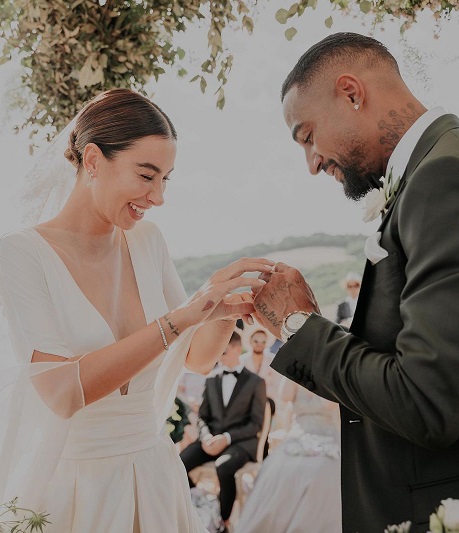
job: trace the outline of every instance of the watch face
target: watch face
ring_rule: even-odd
[[[306,315],[302,313],[293,313],[292,315],[288,317],[286,321],[286,325],[289,329],[297,331],[298,330],[303,326],[307,319]]]

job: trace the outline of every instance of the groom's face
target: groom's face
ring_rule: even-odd
[[[309,170],[313,176],[323,170],[343,185],[345,195],[352,200],[359,200],[377,183],[381,175],[377,170],[376,162],[371,156],[371,148],[356,124],[353,107],[346,104],[327,91],[313,85],[305,90],[294,87],[285,95],[283,105],[284,117],[295,141],[304,149]]]

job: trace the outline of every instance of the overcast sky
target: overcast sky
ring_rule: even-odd
[[[307,9],[304,15],[294,22],[298,32],[292,41],[287,41],[283,33],[287,26],[280,25],[273,17],[279,7],[290,7],[290,0],[266,0],[255,21],[255,31],[251,37],[245,32],[226,33],[226,41],[236,57],[226,90],[226,105],[223,111],[215,109],[215,98],[210,90],[203,96],[196,85],[179,79],[173,71],[162,77],[158,84],[150,84],[148,89],[155,92],[155,100],[170,116],[178,131],[179,139],[176,169],[169,184],[164,207],[150,210],[148,217],[160,225],[174,257],[231,251],[243,246],[263,242],[276,242],[289,235],[309,235],[317,232],[370,234],[375,231],[377,223],[363,224],[362,207],[345,199],[340,185],[323,173],[314,177],[308,174],[302,150],[293,142],[283,119],[279,95],[282,82],[303,52],[318,40],[335,31],[354,31],[367,34],[372,30],[365,18],[342,16],[322,0],[317,11]],[[400,39],[399,22],[385,25],[385,30],[375,29],[373,36],[384,42],[399,60],[407,84],[428,107],[441,104],[450,112],[459,114],[458,84],[459,24],[457,16],[443,25],[438,38],[434,40],[434,23],[429,13],[406,33],[407,44],[423,54],[422,64],[415,62]],[[12,134],[16,114],[4,108],[5,90],[21,73],[16,65],[8,64],[0,67],[0,118],[2,125],[0,136],[1,183],[0,208],[0,234],[19,227],[24,208],[17,192],[22,185],[21,177],[30,163],[27,137]],[[197,28],[181,37],[182,46],[198,59],[205,51],[206,31]],[[332,13],[334,26],[329,31],[323,22]]]

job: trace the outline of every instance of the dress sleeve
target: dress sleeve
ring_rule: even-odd
[[[84,406],[84,397],[79,374],[79,361],[57,362],[30,362],[34,350],[66,357],[72,356],[59,330],[56,314],[47,286],[45,272],[31,236],[25,231],[6,235],[0,239],[0,297],[9,328],[13,347],[18,363],[14,366],[10,366],[9,358],[2,353],[0,375],[0,403],[3,407],[0,412],[0,501],[7,501],[18,496],[20,506],[41,510],[41,498],[57,465],[67,438],[71,417]]]
[[[21,363],[29,363],[35,350],[64,357],[71,357],[76,354],[71,353],[60,331],[55,309],[49,292],[44,271],[40,257],[27,233],[16,232],[5,236],[0,239],[0,296],[9,328],[10,335],[16,356]]]
[[[183,332],[166,353],[158,371],[158,375],[155,381],[155,405],[157,409],[157,419],[161,425],[165,422],[171,411],[180,378],[184,369],[185,360],[188,353],[192,338],[198,326],[192,326]],[[171,258],[165,241],[158,227],[151,223],[143,225],[147,238],[146,245],[152,247],[152,256],[162,280],[162,291],[168,309],[172,310],[180,306],[187,300],[187,296]]]
[[[162,261],[163,288],[164,294],[169,310],[171,310],[179,306],[187,299],[187,295],[168,250],[167,245],[161,233],[159,233],[160,237]]]

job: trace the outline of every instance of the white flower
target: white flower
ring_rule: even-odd
[[[452,531],[459,531],[459,500],[455,499],[448,498],[447,500],[442,500],[442,504],[444,508],[444,512],[443,523],[445,527]]]
[[[365,214],[363,218],[363,222],[369,222],[374,220],[383,212],[386,202],[385,193],[383,188],[378,189],[372,189],[365,197]]]
[[[378,189],[373,189],[369,191],[365,197],[365,214],[363,218],[363,222],[369,222],[375,219],[386,211],[393,200],[398,190],[400,182],[400,176],[395,181],[393,178],[392,169],[387,177],[387,179],[384,177],[379,178],[382,184],[382,187]]]
[[[443,533],[443,528],[442,523],[440,519],[437,515],[437,514],[434,513],[430,515],[429,524],[429,528],[431,532],[432,533]]]
[[[384,533],[409,533],[411,528],[411,523],[409,520],[398,525],[393,525],[389,526],[385,529]]]

